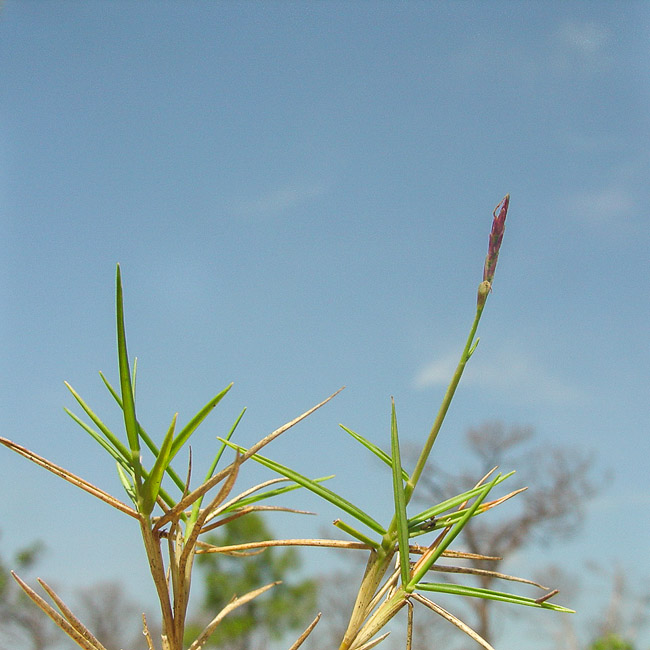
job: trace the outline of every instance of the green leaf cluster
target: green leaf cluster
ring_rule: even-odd
[[[126,492],[140,514],[149,517],[159,499],[171,508],[179,501],[162,488],[163,476],[168,475],[182,495],[188,487],[171,466],[172,461],[205,419],[226,395],[232,386],[228,385],[201,408],[180,431],[176,432],[177,414],[173,415],[170,425],[159,447],[154,442],[137,419],[135,394],[136,372],[136,362],[131,370],[127,347],[124,318],[123,292],[120,268],[118,264],[116,279],[117,348],[118,352],[119,390],[115,389],[101,372],[100,377],[122,412],[126,436],[126,444],[110,429],[73,388],[66,382],[67,387],[92,424],[88,424],[68,409],[67,413],[77,423],[116,461],[119,478]],[[141,453],[141,441],[154,456],[153,464],[148,470],[143,463]],[[211,466],[206,481],[213,475],[224,449],[222,443]],[[193,515],[196,519],[201,502],[201,498],[195,502]],[[227,437],[233,433],[242,416],[242,412]]]

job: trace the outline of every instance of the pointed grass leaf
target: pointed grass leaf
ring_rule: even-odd
[[[211,478],[227,446],[225,443],[222,443],[219,450],[216,455],[211,465],[205,478],[206,481]],[[225,440],[230,440],[243,417],[246,411],[246,408],[244,408],[236,419],[227,435],[225,436]]]
[[[352,516],[376,532],[382,535],[386,533],[385,529],[369,515],[353,504],[334,492],[316,482],[277,462],[257,454],[250,457],[275,472],[284,476],[299,484]],[[246,448],[227,442],[229,446],[243,453],[247,452]]]
[[[112,446],[129,464],[131,460],[131,455],[128,449],[123,443],[101,420],[81,397],[72,387],[68,382],[64,382],[65,385],[82,408],[104,436],[110,442]],[[89,433],[91,432],[82,424],[80,419],[75,416],[69,411],[65,409],[68,414]]]
[[[231,383],[207,403],[190,421],[177,435],[172,444],[170,456],[170,460],[175,456],[185,443],[211,411],[212,411],[231,388],[234,385]]]
[[[393,485],[395,516],[399,551],[400,569],[402,583],[405,587],[409,581],[409,534],[406,507],[406,500],[403,481],[396,415],[394,400],[392,400],[391,415],[391,446],[392,468]]]
[[[153,509],[160,490],[160,487],[164,473],[169,464],[174,431],[178,414],[176,413],[173,418],[153,467],[142,488],[142,514],[149,515]]]
[[[425,553],[416,566],[414,570],[414,574],[408,586],[412,590],[415,586],[428,571],[430,567],[434,564],[462,530],[466,524],[474,514],[491,489],[495,486],[500,476],[498,474],[490,483],[482,487],[481,491],[477,496],[471,507],[469,507],[463,516],[443,538],[431,553]]]
[[[213,475],[227,445],[223,441],[205,477],[204,482],[209,480]],[[204,497],[201,497],[193,504],[190,519],[192,526],[199,514],[199,511]],[[242,418],[247,408],[244,408],[239,415],[232,426],[228,434],[226,435],[225,440],[230,440]]]
[[[382,449],[359,434],[353,431],[340,423],[339,425],[342,429],[379,458],[383,462],[390,467],[392,467],[391,457]],[[409,477],[408,473],[402,468],[402,476],[403,480],[408,481]]]
[[[409,519],[409,528],[412,530],[424,524],[433,517],[436,517],[446,511],[458,506],[482,492],[485,486],[479,486],[465,492],[450,498],[440,503],[425,510]],[[495,486],[512,476],[515,472],[513,471],[499,477],[495,484]]]
[[[273,497],[299,489],[303,488],[305,486],[293,483],[295,484],[275,489],[264,492],[245,498],[239,500],[231,506],[225,509],[224,512],[229,512]],[[329,476],[313,479],[314,482],[319,483],[334,478],[334,474]],[[278,479],[281,480],[290,480],[288,479]]]
[[[116,449],[96,431],[72,412],[66,408],[63,408],[65,412],[81,427],[121,465],[126,468],[130,468],[130,460],[128,456],[126,457]],[[127,451],[124,447],[124,451]]]
[[[341,520],[338,519],[333,522],[333,525],[343,531],[367,545],[374,550],[379,550],[380,544]]]
[[[119,478],[127,494],[137,507],[137,498],[133,484],[133,475],[129,476],[129,473],[118,463],[116,463],[116,466]]]
[[[147,447],[156,458],[159,454],[159,450],[157,446],[143,428],[138,421],[138,434],[145,443]],[[120,408],[122,410],[122,401],[119,395],[102,372],[100,371],[99,373],[102,380]],[[183,481],[173,469],[170,465],[167,466],[166,472],[181,492],[183,492],[185,485]]]
[[[443,593],[468,597],[482,598],[492,600],[533,607],[548,609],[561,612],[570,613],[576,613],[572,610],[546,601],[539,602],[532,598],[507,593],[483,588],[466,586],[447,583],[417,583],[415,587],[423,591]]]
[[[127,350],[124,317],[123,296],[120,267],[118,263],[116,275],[116,312],[117,334],[118,360],[122,405],[126,432],[131,452],[131,459],[134,467],[136,479],[136,486],[140,481],[141,472],[140,457],[140,449],[134,397]]]
[[[111,455],[120,466],[128,473],[133,471],[130,464],[130,459],[128,455],[128,450],[122,445],[126,457],[114,448],[97,432],[66,408],[65,412],[78,424]],[[162,499],[171,507],[176,503],[162,488],[159,492]],[[145,478],[147,477],[147,472],[143,469],[142,471]]]

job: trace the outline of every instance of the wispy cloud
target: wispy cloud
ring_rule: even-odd
[[[286,185],[267,192],[256,198],[237,202],[233,207],[234,211],[241,216],[276,216],[285,212],[298,205],[323,194],[325,190],[324,184],[304,184],[296,183]]]
[[[550,41],[551,49],[551,60],[557,68],[564,70],[574,70],[579,67],[582,72],[589,70],[593,71],[609,67],[613,60],[609,50],[611,39],[610,31],[604,26],[594,22],[566,21],[559,25],[557,29],[552,33]]]
[[[616,223],[619,228],[622,223],[630,220],[636,212],[639,206],[633,192],[625,186],[623,182],[614,180],[608,184],[590,191],[578,192],[567,199],[567,207],[570,213],[581,220],[589,222],[595,225],[605,225]]]
[[[579,52],[584,56],[594,56],[601,52],[607,45],[609,41],[609,31],[604,27],[592,22],[585,23],[569,22],[565,22],[557,30],[556,35],[559,39],[575,51]]]
[[[543,362],[527,351],[515,348],[506,348],[494,353],[476,355],[466,369],[462,381],[465,386],[489,391],[521,395],[525,394],[559,403],[564,403],[581,398],[582,394],[578,388],[571,385],[546,367]],[[414,386],[419,389],[436,386],[443,387],[448,384],[458,362],[459,352],[443,355],[420,369],[414,377]]]

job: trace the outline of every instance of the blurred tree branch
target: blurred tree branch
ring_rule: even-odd
[[[20,646],[34,650],[45,650],[53,645],[57,639],[56,628],[38,609],[34,607],[12,578],[9,570],[0,557],[0,650],[14,650]],[[17,552],[11,562],[12,567],[25,570],[33,566],[45,549],[41,542],[36,542]]]
[[[591,475],[594,460],[591,454],[568,447],[533,444],[534,431],[530,428],[517,426],[509,428],[498,422],[491,422],[468,430],[464,439],[474,465],[451,474],[438,465],[430,464],[421,479],[416,496],[419,502],[434,503],[460,493],[475,482],[476,478],[496,466],[506,471],[515,466],[518,472],[510,481],[514,490],[527,484],[528,490],[509,507],[498,512],[492,517],[482,517],[475,520],[462,531],[466,551],[504,558],[529,545],[549,542],[575,533],[582,522],[586,501],[594,495],[595,487]],[[495,635],[492,612],[495,607],[493,601],[485,599],[467,599],[464,605],[470,608],[475,618],[472,628],[491,643]],[[502,560],[489,562],[479,561],[469,562],[475,568],[499,571]],[[478,586],[488,589],[492,588],[495,579],[490,576],[475,576]]]

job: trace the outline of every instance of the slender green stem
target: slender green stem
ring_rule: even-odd
[[[464,370],[466,364],[476,347],[478,340],[475,343],[474,339],[483,310],[484,303],[477,306],[476,314],[462,354],[454,374],[448,387],[426,442],[421,452],[414,470],[410,478],[405,487],[405,493],[407,502],[408,502],[423,471],[434,443],[440,430]]]

